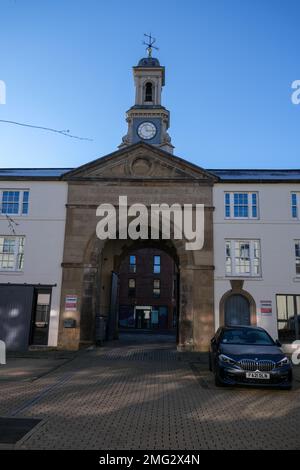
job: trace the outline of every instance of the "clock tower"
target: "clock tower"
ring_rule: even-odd
[[[138,63],[138,65],[133,67],[133,72],[135,88],[135,104],[126,112],[126,120],[128,124],[128,132],[123,138],[119,148],[123,148],[129,145],[142,141],[151,144],[171,153],[173,153],[173,146],[171,143],[171,139],[167,132],[170,122],[170,113],[165,107],[161,105],[161,98],[162,88],[165,84],[165,68],[161,66],[158,59],[152,57],[153,38],[150,37],[150,43],[147,49],[148,57],[142,58]]]

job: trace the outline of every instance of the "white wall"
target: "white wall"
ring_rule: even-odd
[[[25,216],[11,216],[19,225],[15,227],[16,235],[25,235],[24,262],[24,272],[8,272],[0,271],[0,283],[37,284],[58,284],[52,290],[52,296],[48,345],[56,346],[57,342],[62,272],[61,265],[63,254],[66,212],[67,192],[67,183],[55,181],[5,181],[0,181],[0,189],[29,189],[29,213]],[[12,235],[5,216],[0,215],[0,235]]]
[[[291,191],[300,191],[300,184],[243,184],[217,184],[214,188],[214,253],[215,275],[215,328],[219,328],[219,305],[222,295],[231,289],[229,278],[225,276],[225,239],[259,239],[261,244],[261,268],[262,272],[260,278],[253,278],[241,277],[245,280],[243,289],[249,292],[255,300],[257,309],[257,325],[267,329],[273,337],[277,339],[277,325],[276,294],[300,294],[300,277],[296,278],[294,239],[300,239],[300,221],[293,220],[291,214]],[[257,191],[259,200],[259,220],[243,220],[225,219],[224,210],[224,192]],[[260,310],[260,300],[272,300],[272,316],[261,315]],[[229,277],[233,279],[241,279],[238,277]]]

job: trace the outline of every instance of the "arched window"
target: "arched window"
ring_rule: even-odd
[[[147,82],[145,86],[145,102],[149,102],[153,101],[153,87],[152,83],[148,82]]]

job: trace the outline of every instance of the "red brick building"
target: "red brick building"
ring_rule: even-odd
[[[165,252],[158,249],[150,248],[143,248],[131,252],[125,257],[120,267],[119,276],[119,328],[131,328],[155,330],[175,330],[177,326],[177,282],[178,278],[176,265],[173,259]]]

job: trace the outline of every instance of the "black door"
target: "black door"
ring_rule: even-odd
[[[36,288],[34,291],[34,301],[32,322],[31,341],[31,345],[48,345],[49,322],[50,318],[51,294],[51,289],[43,289]]]
[[[151,310],[145,309],[136,308],[136,328],[139,329],[149,329],[151,326]]]
[[[34,290],[32,286],[14,285],[0,285],[0,339],[6,343],[7,350],[18,351],[26,350],[30,341],[31,319],[32,314]]]
[[[229,297],[225,302],[225,326],[244,325],[250,325],[250,304],[248,300],[242,295],[234,294]]]

